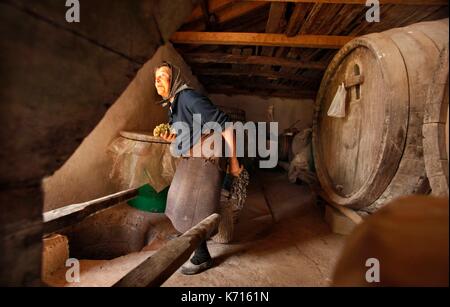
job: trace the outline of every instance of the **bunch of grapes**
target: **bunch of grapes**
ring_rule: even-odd
[[[172,127],[168,124],[161,124],[154,128],[154,130],[153,133],[155,137],[160,137],[160,136],[165,134],[166,132],[171,133],[172,133],[171,128]]]

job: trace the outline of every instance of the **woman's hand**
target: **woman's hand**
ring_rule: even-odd
[[[235,130],[231,127],[222,132],[222,135],[225,140],[225,144],[228,148],[230,153],[232,153],[230,158],[229,173],[233,176],[238,178],[244,168],[243,166],[241,167],[237,158],[236,151],[236,139],[234,131]]]
[[[235,177],[239,177],[240,174],[244,168],[243,166],[240,166],[237,158],[230,158],[230,166],[229,171],[231,175]]]
[[[176,134],[173,134],[168,131],[164,132],[166,133],[160,135],[161,138],[166,141],[172,143],[176,138]]]

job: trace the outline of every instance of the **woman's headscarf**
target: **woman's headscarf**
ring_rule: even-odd
[[[181,73],[181,70],[176,66],[170,63],[165,61],[162,65],[167,65],[171,70],[171,77],[170,92],[169,97],[158,102],[156,103],[163,106],[164,107],[168,105],[171,98],[176,96],[177,94],[183,90],[192,88],[186,83]]]

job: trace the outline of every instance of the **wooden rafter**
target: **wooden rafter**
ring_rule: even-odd
[[[197,69],[193,72],[197,75],[214,76],[228,76],[237,77],[241,76],[256,77],[260,77],[275,80],[281,79],[285,79],[295,81],[306,82],[310,82],[312,81],[317,82],[318,80],[290,73],[285,73],[257,71],[249,70],[251,71],[240,71],[221,69],[212,69],[208,68],[206,69]]]
[[[233,0],[209,0],[208,3],[208,7],[209,13],[214,13],[232,4]],[[204,14],[202,5],[200,2],[200,5],[196,6],[188,20],[186,21],[187,23],[192,22],[198,20],[202,18]]]
[[[315,35],[300,35],[292,37],[288,37],[283,34],[251,33],[221,32],[176,32],[171,38],[171,42],[178,44],[193,44],[206,45],[210,44],[219,45],[246,45],[269,46],[299,47],[310,48],[338,49],[342,47],[348,42],[354,38],[350,36],[337,36]]]
[[[318,87],[321,74],[337,50],[354,37],[373,32],[380,32],[393,27],[406,25],[417,22],[447,17],[444,12],[448,6],[448,0],[380,0],[382,11],[381,17],[384,22],[378,23],[368,23],[363,21],[367,9],[366,0],[248,0],[244,1],[224,0],[200,0],[208,4],[210,14],[215,13],[219,22],[215,33],[194,31],[208,31],[201,17],[201,5],[196,5],[195,14],[180,31],[192,31],[176,33],[171,40],[183,51],[182,56],[192,67],[193,71],[203,83],[206,89],[212,93],[237,94],[299,98],[313,98]],[[191,46],[200,46],[192,50]],[[232,46],[228,48],[223,45]]]
[[[261,2],[282,2],[303,3],[307,3],[328,4],[358,4],[365,5],[368,0],[248,0],[246,1]],[[379,0],[379,4],[388,4],[409,5],[448,5],[448,1],[444,0]]]
[[[208,64],[206,63],[217,64],[232,64],[255,65],[262,65],[277,66],[290,67],[300,69],[322,70],[326,70],[326,64],[317,62],[309,62],[285,58],[281,58],[262,56],[247,56],[237,55],[222,53],[190,53],[186,54],[183,54],[183,58],[189,63]]]
[[[295,36],[298,32],[303,22],[306,17],[307,12],[306,8],[304,4],[299,3],[295,5],[294,9],[289,21],[286,31],[286,35],[290,37]]]
[[[248,17],[244,19],[236,19],[233,21],[228,22],[224,24],[220,24],[222,31],[229,32],[246,32],[263,33],[265,29],[265,23],[267,18],[261,10],[256,10],[253,15]]]
[[[286,9],[286,3],[279,2],[281,3],[272,3],[270,8],[268,20],[266,26],[266,33],[278,33],[281,31],[284,26],[283,22],[284,20],[284,16]]]
[[[284,90],[253,88],[240,88],[229,86],[217,86],[216,85],[212,86],[206,87],[206,90],[211,94],[239,95],[245,95],[260,96],[264,97],[268,96],[275,97],[291,98],[300,99],[315,99],[316,93],[315,91],[292,88],[288,90]]]
[[[270,9],[268,18],[265,30],[265,33],[281,33],[285,25],[285,21],[284,17],[286,10],[286,3],[281,3],[273,2]],[[272,56],[274,52],[275,47],[263,47],[261,51],[261,56]],[[270,70],[270,66],[266,66],[262,69]]]
[[[208,10],[209,14],[214,14],[217,24],[223,24],[239,18],[243,16],[247,15],[264,8],[268,7],[269,3],[265,2],[254,2],[240,1],[227,4],[229,5],[224,4],[217,9],[212,5],[208,6]],[[202,17],[204,15],[203,11],[204,11],[203,5],[199,5],[201,6],[194,10],[195,16],[191,16],[187,22],[186,26],[187,25],[189,29],[197,31],[204,31],[206,26],[206,25]],[[203,13],[199,16],[198,10]]]
[[[303,90],[314,91],[318,90],[319,85],[318,83],[310,86],[306,88],[294,85],[288,85],[271,83],[266,81],[261,80],[257,81],[249,82],[242,82],[243,78],[235,79],[226,79],[222,78],[220,83],[213,81],[207,80],[209,81],[204,80],[203,84],[207,87],[213,87],[220,88],[225,90],[232,89],[244,89],[267,90],[280,90],[284,91],[299,90]]]
[[[208,1],[209,0],[201,0],[200,4],[203,15],[203,19],[206,27],[206,29],[210,30],[213,28],[214,24],[215,23],[211,23],[211,17],[209,12]]]
[[[311,10],[307,16],[306,20],[302,23],[300,29],[297,34],[301,34],[302,35],[307,33],[307,31],[313,24],[316,19],[316,16],[319,16],[319,14],[323,5],[324,4],[318,3],[313,5]]]
[[[218,15],[218,22],[221,23],[234,19],[249,13],[250,12],[256,9],[262,8],[267,4],[265,3],[255,3],[243,2],[239,2],[234,4],[233,4],[229,9],[225,10],[219,14]]]

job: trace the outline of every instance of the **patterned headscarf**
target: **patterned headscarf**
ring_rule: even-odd
[[[158,102],[156,103],[163,106],[164,107],[168,105],[171,98],[174,97],[180,92],[186,89],[192,89],[185,81],[181,73],[181,70],[176,66],[168,62],[164,61],[161,65],[167,65],[171,70],[171,79],[170,92],[169,97]]]

